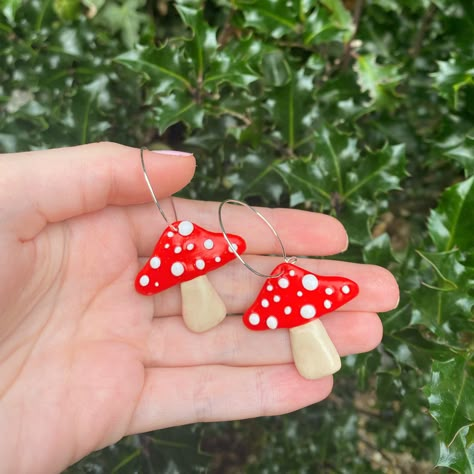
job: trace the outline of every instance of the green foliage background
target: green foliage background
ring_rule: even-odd
[[[188,196],[216,200],[232,197],[259,204],[303,208],[333,214],[347,226],[352,244],[344,259],[382,265],[394,272],[401,286],[401,303],[396,311],[382,315],[385,335],[381,347],[368,354],[346,358],[330,400],[293,414],[275,418],[177,428],[132,437],[92,455],[67,472],[198,472],[210,462],[212,472],[285,473],[317,473],[431,472],[434,465],[441,472],[474,473],[474,225],[474,3],[470,0],[175,0],[0,0],[0,151],[6,152],[72,145],[98,140],[191,150],[199,157],[198,175],[186,192]]]

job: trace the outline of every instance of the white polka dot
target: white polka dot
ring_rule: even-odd
[[[293,277],[294,275],[295,277],[295,271],[293,270],[292,269],[289,273],[289,275]]]
[[[221,263],[221,257],[217,256],[216,258],[215,256],[215,262],[219,263],[220,261]]]
[[[325,289],[325,293],[328,295],[332,295],[334,292],[333,288],[328,287],[328,288]]]
[[[324,306],[326,309],[330,309],[332,306],[332,302],[329,300],[325,300],[324,302]]]
[[[278,281],[278,285],[283,289],[288,288],[289,284],[289,283],[288,279],[284,278],[280,278]]]
[[[314,291],[318,286],[318,280],[314,275],[308,274],[303,277],[302,282],[304,288],[309,291]]]
[[[284,313],[287,315],[291,314],[292,310],[293,309],[289,306],[286,306],[284,309]]]
[[[168,243],[166,244],[165,244],[164,248],[166,249],[170,248],[170,244]]]
[[[188,243],[186,247],[188,251],[190,251],[194,249],[194,244],[192,243]]]
[[[308,319],[309,319],[313,318],[316,314],[316,310],[314,306],[312,305],[305,305],[301,307],[300,314],[303,318]]]
[[[187,236],[191,234],[192,233],[194,229],[194,225],[191,222],[187,221],[182,221],[178,226],[178,230],[179,234],[183,236]]]
[[[139,280],[140,285],[143,286],[143,287],[148,285],[150,281],[149,277],[146,275],[142,275]]]
[[[174,252],[174,253],[178,254],[182,252],[182,247],[179,246],[175,247]]]
[[[184,265],[180,262],[175,262],[171,267],[171,272],[174,276],[178,277],[182,275],[184,272]]]
[[[269,307],[269,301],[267,299],[263,299],[261,302],[262,307],[266,308]]]
[[[348,294],[350,293],[350,289],[348,285],[344,285],[341,289],[341,290],[344,294]]]
[[[273,290],[273,286],[271,285],[267,285],[267,291],[271,292]]]
[[[160,267],[161,263],[161,262],[160,258],[155,256],[156,257],[151,258],[150,263],[151,268],[156,269]]]
[[[170,231],[167,233],[168,238],[169,237],[170,238],[174,236],[174,233]]]
[[[260,318],[258,314],[256,313],[251,313],[249,317],[249,323],[255,326],[255,325],[259,324],[260,320]]]
[[[157,283],[156,281],[154,284],[155,287],[158,287],[159,285],[158,281]]]
[[[273,301],[276,302],[280,302],[281,299],[280,296],[276,295],[273,297]]]
[[[229,246],[228,249],[230,252],[234,253],[235,250],[236,252],[238,248],[237,244],[233,243],[232,242],[232,246]]]
[[[299,297],[303,296],[303,292],[302,291],[298,291],[297,294],[298,298]]]
[[[213,248],[214,246],[214,242],[210,239],[208,239],[204,241],[204,247],[209,250]]]
[[[203,270],[205,268],[205,264],[204,260],[200,259],[196,260],[195,264],[196,266],[199,270]]]
[[[269,316],[266,321],[267,326],[271,329],[276,329],[278,325],[278,321],[276,317],[274,316]]]

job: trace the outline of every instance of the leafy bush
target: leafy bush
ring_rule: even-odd
[[[184,148],[194,151],[199,159],[198,176],[186,191],[187,196],[218,200],[233,197],[259,204],[295,207],[329,213],[339,218],[348,229],[352,244],[344,259],[386,266],[395,273],[401,288],[400,308],[383,316],[385,337],[381,346],[371,353],[347,358],[331,398],[320,404],[283,417],[171,429],[129,438],[78,463],[68,472],[194,472],[211,462],[215,472],[277,473],[308,472],[366,473],[375,472],[431,472],[433,464],[462,473],[474,473],[474,231],[474,5],[471,0],[208,0],[153,1],[137,0],[1,0],[0,25],[0,149],[7,152],[71,145],[105,139],[137,146]],[[198,442],[212,457],[197,451]]]

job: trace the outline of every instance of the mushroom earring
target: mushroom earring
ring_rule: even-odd
[[[283,262],[275,267],[270,276],[260,273],[243,260],[236,249],[235,255],[250,271],[266,280],[258,296],[243,316],[243,321],[246,327],[255,331],[282,329],[289,329],[291,346],[294,362],[299,374],[308,379],[317,379],[337,372],[342,365],[337,351],[319,318],[324,315],[339,308],[358,295],[359,287],[354,281],[340,276],[321,276],[297,266],[295,257],[287,257],[284,246],[277,232],[264,216],[254,208],[243,202],[234,200],[228,200],[221,203],[219,209],[219,220],[224,237],[229,239],[222,222],[222,207],[227,203],[242,205],[251,210],[270,228],[281,247]]]
[[[224,265],[235,258],[235,251],[243,252],[247,246],[243,238],[236,235],[223,236],[223,234],[211,232],[187,220],[178,220],[175,207],[171,200],[176,222],[170,223],[167,218],[157,199],[147,173],[144,161],[143,147],[140,152],[141,163],[146,183],[154,201],[167,225],[160,237],[150,257],[143,268],[138,273],[135,280],[135,287],[137,292],[144,295],[154,295],[180,283],[181,287],[182,310],[184,322],[191,331],[199,333],[206,331],[220,323],[226,316],[226,306],[208,279],[206,274]]]

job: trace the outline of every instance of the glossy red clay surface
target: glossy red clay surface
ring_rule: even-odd
[[[159,239],[150,258],[137,276],[135,282],[135,287],[138,292],[145,295],[152,295],[185,281],[191,280],[199,276],[204,275],[222,266],[236,258],[233,252],[229,250],[229,246],[222,233],[216,233],[208,231],[188,221],[177,221],[166,228]],[[229,238],[239,253],[244,253],[246,246],[245,241],[237,235],[228,234]]]
[[[291,328],[305,324],[339,308],[355,297],[359,291],[358,285],[350,279],[337,276],[319,276],[291,263],[282,263],[273,270],[272,275],[277,275],[281,273],[280,277],[267,279],[255,301],[243,316],[244,324],[251,330],[261,330],[283,328]]]

